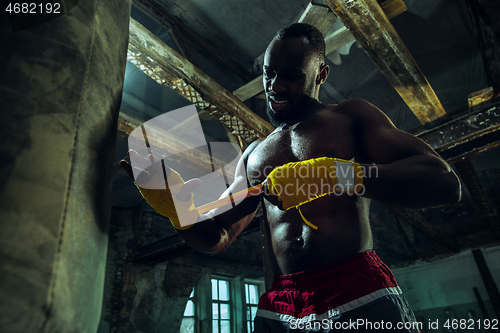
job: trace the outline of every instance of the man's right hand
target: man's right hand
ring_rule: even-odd
[[[130,159],[134,161],[133,166],[125,160],[120,161],[120,165],[133,180],[147,202],[160,214],[170,219],[175,228],[183,230],[191,227],[197,221],[198,213],[193,203],[193,193],[201,184],[201,180],[194,179],[184,182],[178,173],[167,167],[163,168],[162,162],[152,155],[149,155],[147,159],[142,156],[132,149],[129,152]]]

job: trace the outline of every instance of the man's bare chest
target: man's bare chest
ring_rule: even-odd
[[[335,122],[335,124],[319,121],[305,123],[289,129],[277,130],[270,135],[262,142],[258,145],[250,155],[247,164],[247,173],[250,181],[257,180],[259,183],[265,180],[268,174],[275,168],[290,162],[296,162],[321,157],[334,157],[349,160],[353,158],[357,158],[354,133],[351,122],[345,119],[340,119]]]

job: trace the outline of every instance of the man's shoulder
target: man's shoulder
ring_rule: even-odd
[[[242,158],[246,161],[250,155],[264,140],[265,139],[258,139],[249,144],[249,145],[245,150],[243,153]]]
[[[333,112],[355,115],[361,112],[372,112],[378,109],[374,105],[363,99],[357,98],[352,98],[341,102],[341,103],[337,104],[325,105],[326,108]]]
[[[338,104],[332,105],[327,105],[326,108],[330,110],[332,113],[341,114],[351,117],[354,121],[364,123],[368,123],[372,125],[390,122],[389,118],[378,108],[374,105],[363,99],[357,98],[353,98],[344,101]]]

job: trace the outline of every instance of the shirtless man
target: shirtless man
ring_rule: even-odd
[[[389,325],[382,328],[403,332],[417,332],[410,324],[415,319],[390,271],[374,253],[369,217],[370,200],[374,199],[388,204],[411,208],[420,208],[455,203],[460,200],[460,183],[450,167],[423,141],[396,128],[384,113],[364,100],[351,99],[336,105],[323,105],[317,100],[320,87],[327,78],[330,68],[325,63],[324,38],[316,28],[303,24],[295,24],[279,31],[267,48],[264,61],[264,84],[268,105],[268,114],[276,130],[265,139],[255,142],[248,147],[238,165],[235,181],[229,190],[240,187],[265,183],[270,171],[287,163],[325,157],[354,161],[367,169],[376,166],[376,172],[364,175],[363,190],[359,194],[333,193],[311,201],[297,209],[284,210],[275,196],[267,194],[265,204],[272,269],[275,277],[272,289],[261,296],[254,332],[283,332],[313,329],[324,332],[341,329],[356,329],[369,332],[376,325]],[[225,250],[254,217],[259,201],[259,197],[250,197],[234,208],[211,219],[196,223],[191,228],[178,231],[186,242],[196,249],[208,253],[217,253]],[[185,183],[176,197],[185,202],[199,184],[197,179]],[[304,222],[305,218],[316,226],[317,231]],[[123,162],[123,166],[131,175],[131,166]]]

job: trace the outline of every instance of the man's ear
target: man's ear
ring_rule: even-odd
[[[325,64],[322,64],[320,67],[320,72],[317,77],[316,82],[316,84],[320,85],[324,83],[326,80],[329,74],[329,65]]]

